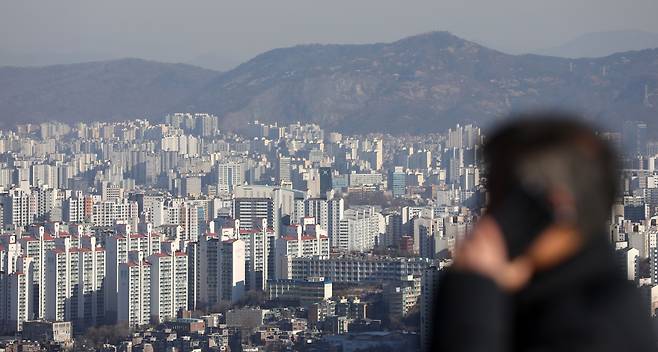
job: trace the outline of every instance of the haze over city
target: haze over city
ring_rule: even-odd
[[[357,43],[390,42],[403,37],[434,30],[445,30],[467,39],[509,53],[534,52],[558,46],[587,33],[631,30],[658,33],[658,24],[655,20],[658,3],[651,0],[634,0],[622,2],[613,0],[541,1],[506,0],[498,1],[476,0],[461,1],[457,0],[441,1],[421,0],[408,3],[390,0],[332,1],[287,0],[266,2],[220,1],[205,0],[192,2],[162,1],[105,1],[97,2],[64,0],[55,2],[23,1],[8,1],[0,4],[0,65],[46,65],[134,57],[167,62],[186,62],[224,71],[262,52],[275,48],[310,43]]]

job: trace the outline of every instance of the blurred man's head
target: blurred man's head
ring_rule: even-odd
[[[602,231],[616,195],[617,177],[617,161],[615,153],[609,145],[596,134],[594,130],[577,117],[569,114],[548,112],[515,116],[504,126],[493,133],[484,145],[484,158],[487,165],[487,173],[490,207],[494,208],[504,200],[507,193],[519,185],[544,193],[553,207],[556,221],[571,222],[581,234],[588,236]]]

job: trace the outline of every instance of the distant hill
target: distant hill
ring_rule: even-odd
[[[658,49],[623,53],[604,58],[575,60],[534,55],[508,55],[464,40],[445,32],[432,32],[403,39],[395,42],[364,45],[306,45],[269,51],[216,78],[199,94],[194,96],[188,105],[200,111],[211,111],[221,114],[227,126],[233,127],[253,119],[269,121],[311,121],[344,131],[367,132],[371,131],[414,132],[442,129],[457,122],[488,122],[511,111],[535,107],[562,107],[584,112],[590,117],[613,122],[626,119],[658,120],[658,96],[649,96],[650,107],[643,105],[645,83],[651,92],[658,93]]]
[[[557,47],[536,51],[536,54],[569,58],[598,57],[604,57],[615,53],[628,51],[658,48],[658,33],[654,33],[642,31],[616,31],[587,33]]]
[[[445,32],[432,32],[403,39],[395,42],[358,45],[304,45],[268,51],[225,73],[191,67],[133,60],[21,69],[0,69],[0,121],[56,119],[73,120],[132,118],[138,116],[159,117],[167,112],[180,111],[212,112],[221,116],[222,127],[237,128],[254,119],[283,122],[302,121],[316,122],[328,128],[349,132],[381,131],[394,133],[436,131],[460,122],[488,123],[514,110],[541,107],[565,107],[581,111],[591,118],[614,124],[627,119],[643,119],[658,128],[658,49],[621,53],[598,59],[571,59],[534,55],[509,55],[469,42]]]
[[[160,118],[163,113],[179,107],[179,103],[196,93],[219,73],[184,64],[168,64],[136,59],[122,59],[110,61],[39,67],[0,67],[0,125],[8,126],[17,122],[59,120],[67,122],[97,120],[111,120],[140,117]]]

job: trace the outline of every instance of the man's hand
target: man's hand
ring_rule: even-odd
[[[522,288],[529,280],[533,272],[532,265],[523,255],[516,258],[512,261],[509,260],[503,236],[497,223],[491,217],[485,217],[480,220],[471,234],[456,250],[454,258],[454,269],[462,271],[474,272],[494,280],[501,288],[509,292],[514,292]]]

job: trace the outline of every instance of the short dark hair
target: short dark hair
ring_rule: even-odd
[[[484,143],[483,156],[485,162],[489,195],[489,206],[493,207],[504,199],[506,194],[516,186],[530,183],[534,186],[547,190],[557,187],[561,187],[571,193],[575,203],[575,221],[582,234],[590,235],[603,229],[617,195],[618,175],[618,160],[615,150],[576,114],[548,111],[520,114],[510,117],[507,123],[493,133]]]

